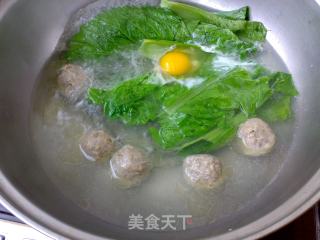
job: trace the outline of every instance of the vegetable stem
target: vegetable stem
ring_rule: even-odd
[[[168,8],[170,9],[186,20],[200,20],[200,21],[208,23],[213,24],[222,28],[226,28],[231,30],[233,31],[237,31],[244,30],[246,27],[247,21],[245,20],[234,20],[232,17],[231,19],[221,15],[222,14],[218,14],[201,9],[193,6],[189,5],[168,0],[162,0],[161,3],[161,7]]]

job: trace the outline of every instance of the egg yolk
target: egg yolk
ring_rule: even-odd
[[[173,76],[178,76],[183,75],[190,71],[192,67],[191,61],[189,56],[186,54],[181,52],[177,52],[173,51],[174,52],[169,52],[164,55],[160,60],[160,64],[162,71],[163,71]]]

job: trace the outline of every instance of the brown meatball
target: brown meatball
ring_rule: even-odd
[[[122,185],[126,187],[132,187],[137,185],[141,183],[148,175],[150,171],[151,167],[151,163],[146,157],[143,151],[134,147],[130,145],[125,145],[119,150],[114,154],[110,162],[113,177],[118,180],[119,180]]]
[[[115,149],[115,146],[112,138],[109,134],[102,130],[91,130],[83,135],[80,140],[80,149],[87,159],[95,161],[95,160],[99,160],[110,159],[111,156]]]
[[[187,157],[184,161],[183,165],[184,177],[188,183],[194,187],[198,188],[209,189],[213,188],[215,186],[217,181],[220,177],[222,173],[222,167],[220,161],[214,156],[207,154],[198,154],[196,155],[192,155]]]
[[[61,68],[59,72],[57,82],[58,80],[58,85],[59,91],[63,97],[67,99],[71,102],[74,102],[78,100],[85,92],[88,85],[88,79],[84,71],[80,66],[72,64],[67,64]]]
[[[240,125],[239,129],[237,134],[241,141],[241,149],[244,154],[251,156],[258,156],[263,155],[271,151],[276,141],[276,137],[272,130],[267,123],[262,120],[258,118],[252,118]]]

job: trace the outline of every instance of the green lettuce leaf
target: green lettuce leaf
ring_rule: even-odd
[[[249,41],[262,41],[262,42],[266,40],[267,30],[264,25],[260,22],[251,21],[248,21],[244,29],[241,30],[237,32],[237,35],[242,39]]]
[[[248,119],[244,114],[240,113],[236,115],[225,120],[223,124],[218,126],[206,134],[196,139],[181,146],[178,150],[181,153],[187,155],[191,154],[208,152],[216,150],[224,146],[230,142],[235,136],[239,125]]]
[[[131,125],[148,125],[152,139],[162,148],[187,154],[207,152],[221,148],[230,142],[236,133],[238,126],[248,118],[258,116],[269,122],[282,121],[292,117],[292,100],[298,93],[294,85],[291,75],[283,72],[272,73],[260,65],[254,65],[247,68],[235,67],[223,71],[214,68],[214,61],[220,56],[233,56],[237,60],[249,57],[258,51],[257,43],[265,40],[267,31],[262,23],[249,21],[249,7],[227,12],[211,12],[189,5],[168,0],[162,0],[161,7],[127,7],[117,8],[104,12],[82,27],[79,33],[74,36],[69,43],[67,56],[70,61],[98,58],[126,48],[142,41],[139,51],[142,55],[153,60],[157,64],[159,60],[167,51],[178,50],[188,54],[196,66],[196,71],[191,71],[187,77],[200,77],[203,81],[196,85],[188,86],[183,83],[185,76],[177,78],[171,77],[164,83],[157,78],[161,73],[141,75],[123,82],[113,88],[105,89],[89,88],[88,93],[88,98],[91,103],[102,106],[107,117]],[[214,47],[209,51],[205,47]],[[195,45],[200,43],[202,47]]]
[[[108,10],[103,12],[80,28],[80,32],[72,37],[68,44],[68,49],[66,53],[66,58],[70,61],[89,59],[93,59],[109,55],[116,50],[120,50],[143,39],[152,39],[178,41],[184,42],[190,39],[190,34],[182,19],[171,10],[163,8],[146,6],[141,7],[127,6]]]
[[[159,86],[149,82],[150,75],[143,75],[131,80],[125,81],[113,89],[109,90],[90,88],[88,92],[88,99],[93,103],[99,105],[103,105],[105,114],[112,119],[120,120],[127,124],[134,125],[142,125],[154,120],[157,116],[160,109],[160,106],[155,95],[158,90]]]
[[[292,97],[297,96],[298,92],[293,82],[291,75],[286,73],[280,72],[276,72],[278,73],[273,74],[270,82],[270,86],[273,91],[273,95],[261,108],[257,113],[258,116],[269,122],[273,122],[282,121],[289,119],[293,115],[292,110]]]
[[[298,92],[293,82],[292,75],[287,73],[282,72],[278,72],[274,74],[273,74],[271,79],[270,84],[275,93],[281,94],[287,96],[297,96],[298,94]]]
[[[216,25],[216,26],[234,31],[244,30],[246,26],[247,21],[243,20],[235,20],[229,17],[230,18],[214,13],[215,12],[210,12],[203,9],[186,4],[168,0],[162,0],[161,3],[161,7],[170,9],[176,13],[183,18],[183,19],[188,21],[193,20],[198,20],[205,23],[208,23]]]
[[[195,7],[185,4],[165,0],[161,3],[164,8],[147,6],[138,7],[132,6],[126,6],[105,11],[81,27],[79,32],[72,37],[68,43],[68,49],[65,55],[68,61],[72,61],[90,59],[95,59],[109,55],[118,50],[124,50],[144,39],[162,40],[175,41],[185,43],[191,40],[193,35],[209,35],[208,44],[213,44],[217,42],[222,43],[219,50],[228,51],[231,49],[237,49],[242,57],[256,51],[253,41],[265,41],[266,30],[262,23],[248,21],[248,7],[233,11],[214,13]],[[239,37],[244,40],[246,41],[241,41]]]
[[[193,142],[194,138],[204,140],[200,137],[217,128],[230,131],[230,124],[224,123],[232,121],[238,111],[242,111],[242,116],[249,117],[254,116],[257,109],[261,107],[272,95],[272,91],[269,85],[270,77],[261,77],[257,79],[252,79],[252,75],[245,69],[237,68],[217,78],[208,80],[199,86],[179,94],[175,94],[174,100],[162,105],[163,112],[159,116],[159,127],[158,132],[154,127],[150,131],[152,136],[164,149],[174,149],[179,148],[189,141]]]
[[[244,6],[246,7],[242,7],[242,8],[230,11],[226,11],[214,12],[219,16],[221,16],[229,19],[238,20],[250,20],[250,10],[248,6]]]
[[[258,112],[257,115],[263,119],[268,122],[272,122],[283,121],[289,119],[292,115],[292,98],[289,96],[277,96],[279,97],[274,97],[267,102],[266,103]]]
[[[199,24],[200,23],[206,23],[214,25],[221,29],[227,29],[234,32],[238,35],[243,39],[250,41],[265,41],[267,31],[265,27],[262,23],[258,22],[253,22],[249,21],[249,9],[248,7],[230,12],[219,12],[221,13],[207,11],[203,9],[190,5],[169,0],[161,0],[161,6],[165,8],[169,8],[183,18],[187,22],[191,21],[193,25],[197,20]]]
[[[193,41],[194,41],[203,45],[215,45],[217,50],[221,51],[223,53],[240,55],[240,59],[244,59],[249,57],[255,54],[258,50],[257,46],[253,42],[240,40],[238,36],[229,29],[223,29],[211,24],[200,24],[194,29],[193,34]]]
[[[291,103],[292,97],[297,95],[297,91],[294,86],[291,75],[281,72],[270,74],[264,67],[258,66],[252,72],[238,67],[222,74],[209,78],[199,85],[189,88],[177,82],[172,82],[162,85],[152,83],[153,75],[145,75],[126,81],[111,89],[104,90],[91,88],[88,93],[89,100],[95,104],[102,105],[107,116],[112,119],[120,120],[127,124],[137,125],[154,124],[149,129],[152,139],[163,149],[185,153],[195,153],[212,151],[224,146],[234,137],[239,124],[251,117],[259,116],[269,122],[285,120],[292,116]]]

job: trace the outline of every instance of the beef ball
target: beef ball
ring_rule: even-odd
[[[61,95],[66,99],[71,102],[76,102],[82,96],[83,96],[87,88],[89,83],[88,78],[86,74],[82,68],[80,66],[72,64],[67,64],[61,68],[58,74],[58,88]]]
[[[222,166],[219,160],[214,156],[207,154],[199,154],[195,155],[188,156],[184,161],[183,166],[184,177],[189,184],[197,188],[209,189],[213,188],[218,180],[221,176],[222,172]]]
[[[128,188],[139,185],[148,175],[150,171],[151,167],[151,163],[149,159],[148,159],[143,151],[137,148],[130,145],[125,145],[119,150],[114,154],[110,161],[111,171],[112,169],[112,174],[115,179],[119,180],[122,185]]]
[[[258,156],[263,155],[269,153],[272,149],[276,141],[276,137],[272,130],[268,124],[262,120],[258,118],[247,119],[249,120],[240,125],[237,135],[241,141],[240,140],[241,150],[244,154],[251,156]]]
[[[81,137],[80,142],[80,149],[87,159],[95,161],[96,160],[106,160],[110,159],[111,156],[115,149],[115,145],[113,141],[113,139],[109,134],[102,130],[92,130],[87,132]]]

